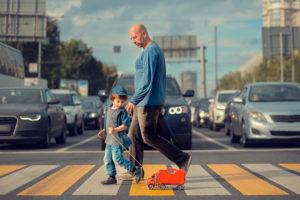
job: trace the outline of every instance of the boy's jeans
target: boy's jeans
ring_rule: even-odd
[[[123,157],[123,151],[121,147],[117,145],[106,145],[104,160],[105,166],[106,166],[107,174],[108,176],[115,177],[117,172],[116,173],[116,169],[115,164],[117,164],[124,167],[125,169],[129,171],[133,171],[134,166],[133,163]]]

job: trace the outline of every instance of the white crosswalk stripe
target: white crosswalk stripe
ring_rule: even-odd
[[[185,191],[185,192],[188,196],[192,195],[196,196],[205,195],[203,196],[214,195],[230,195],[230,193],[218,182],[202,167],[199,165],[191,165],[188,172],[186,176]]]
[[[259,174],[276,183],[296,193],[296,194],[300,194],[300,176],[297,175],[284,170],[271,164],[243,164],[243,166]]]
[[[186,176],[185,190],[179,192],[188,196],[224,196],[233,195],[220,183],[219,179],[214,178],[214,172],[207,170],[202,165],[191,165],[189,171]],[[258,179],[263,179],[276,187],[280,186],[284,187],[287,194],[300,194],[300,178],[299,174],[290,172],[285,169],[280,168],[274,164],[239,164],[246,168],[249,173],[253,172],[262,176]],[[0,195],[9,195],[15,190],[27,184],[29,187],[37,182],[37,180],[46,173],[58,168],[66,166],[52,165],[32,165],[0,177]],[[100,181],[105,179],[107,177],[105,167],[103,164],[80,185],[75,186],[75,192],[71,195],[80,196],[88,195],[105,196],[115,196],[120,195],[120,189],[124,183],[120,180],[118,180],[118,184],[106,186],[101,185]],[[117,171],[119,175],[126,171],[122,168],[117,166]],[[227,184],[228,187],[236,187],[233,185]],[[244,177],[248,181],[252,180]],[[49,173],[50,176],[53,173]],[[176,191],[173,195],[176,195]]]
[[[0,194],[3,195],[8,193],[20,187],[29,182],[54,169],[58,167],[58,165],[35,165],[23,169],[16,172],[0,178]]]
[[[101,185],[100,181],[105,179],[107,177],[105,169],[105,165],[102,165],[95,173],[91,175],[91,177],[86,180],[73,194],[74,195],[117,195],[117,194],[122,183],[122,181],[120,180],[118,180],[118,184],[116,185],[109,185],[107,186]],[[126,171],[122,168],[118,166],[117,169],[117,173],[120,174],[125,172]]]

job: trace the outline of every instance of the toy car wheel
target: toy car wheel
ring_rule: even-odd
[[[177,190],[184,190],[184,186],[182,185],[178,185],[177,188]]]
[[[148,187],[151,191],[152,190],[154,189],[154,185],[153,184],[149,184]]]
[[[158,187],[162,190],[165,190],[166,189],[166,185],[161,185]]]

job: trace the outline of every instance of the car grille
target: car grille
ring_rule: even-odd
[[[15,129],[17,121],[17,119],[13,117],[0,117],[0,135],[12,135]]]
[[[277,136],[300,136],[300,131],[270,131],[272,135]]]
[[[275,122],[300,122],[300,115],[271,115],[272,120]]]

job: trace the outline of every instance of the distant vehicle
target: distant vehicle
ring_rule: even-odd
[[[254,83],[245,85],[238,96],[233,99],[235,103],[232,107],[231,128],[231,142],[234,143],[241,142],[245,147],[257,142],[276,140],[281,142],[286,141],[300,141],[300,84],[292,83],[268,82],[263,82],[259,83]]]
[[[25,75],[24,64],[24,60],[21,52],[18,50],[14,48],[9,46],[2,43],[0,43],[0,74],[2,74],[10,76],[17,78],[23,79]]]
[[[232,107],[234,103],[233,99],[239,95],[239,91],[237,92],[231,96],[226,104],[224,114],[224,131],[226,135],[230,135],[231,119],[232,114],[232,110],[231,107]]]
[[[186,172],[182,169],[169,168],[165,170],[160,170],[156,173],[151,176],[151,177],[147,179],[146,183],[149,189],[152,190],[156,188],[163,189],[161,190],[167,189],[167,186],[170,185],[176,185],[177,190],[183,190],[184,188]]]
[[[71,135],[83,134],[84,132],[84,119],[83,121],[84,112],[82,108],[81,102],[78,95],[75,91],[71,90],[61,89],[52,89],[53,94],[60,100],[60,102],[63,106],[64,112],[66,113],[67,119],[67,127]]]
[[[229,98],[235,93],[236,93],[236,90],[221,90],[217,91],[215,98],[211,100],[209,107],[209,117],[210,129],[214,130],[215,131],[219,131],[221,127],[224,127],[224,114],[226,104]]]
[[[209,125],[209,112],[208,114],[209,100],[211,98],[200,98],[197,105],[195,108],[194,115],[194,125],[197,127],[204,127]]]
[[[193,90],[188,90],[183,94],[182,94],[177,82],[175,78],[171,76],[167,76],[166,83],[166,95],[165,104],[163,110],[163,115],[169,128],[171,129],[174,134],[174,143],[183,149],[190,149],[192,144],[192,137],[191,116],[190,109],[184,97],[191,97],[195,94]],[[117,79],[114,84],[115,85],[121,86],[127,89],[129,96],[132,96],[134,92],[134,74],[121,74]],[[104,105],[110,105],[109,97]],[[164,137],[167,139],[171,139],[166,136]],[[104,147],[104,141],[101,146]]]
[[[101,106],[102,105],[99,99],[99,97],[95,96],[96,97],[89,96],[85,96],[87,97],[80,97],[82,103],[82,107],[84,111],[84,126],[87,127],[90,125],[91,125],[95,128],[94,129],[100,130]]]
[[[48,148],[50,145],[50,141],[53,136],[57,144],[64,144],[66,141],[66,115],[64,114],[63,107],[59,104],[59,100],[56,99],[49,89],[45,88],[17,87],[13,87],[9,88],[0,88],[0,143],[31,142],[36,142],[44,148]]]

